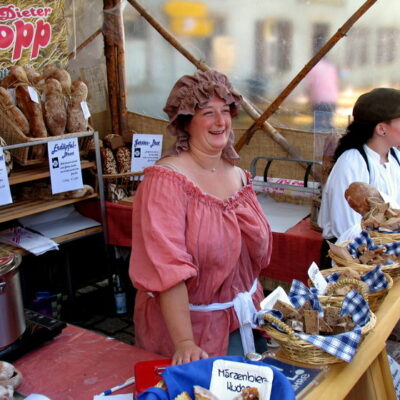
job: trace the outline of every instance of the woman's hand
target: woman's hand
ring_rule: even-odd
[[[204,350],[199,347],[191,340],[184,340],[175,344],[176,350],[172,358],[172,365],[177,365],[199,360],[199,359],[203,359],[208,358],[208,354]]]

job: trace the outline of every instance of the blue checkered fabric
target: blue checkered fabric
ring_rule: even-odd
[[[375,250],[381,248],[386,249],[386,254],[393,254],[400,257],[400,242],[395,242],[383,245],[375,245],[369,234],[366,230],[363,230],[358,237],[355,238],[347,247],[350,253],[353,257],[358,258],[360,254],[357,249],[361,245],[366,244],[369,251],[370,250]],[[389,259],[385,263],[385,265],[392,264],[395,262]]]
[[[318,299],[318,293],[317,289],[313,287],[309,288],[302,283],[302,282],[297,280],[293,280],[290,291],[288,295],[291,302],[295,308],[300,308],[307,300],[310,301],[312,309],[317,310],[320,317],[324,316],[323,315],[323,310],[320,303]]]
[[[355,328],[351,331],[335,335],[327,336],[296,333],[297,336],[311,344],[320,348],[330,354],[347,362],[351,361],[355,354],[362,335],[361,331],[363,326],[369,321],[370,315],[370,310],[368,304],[361,295],[361,294],[354,290],[350,290],[345,296],[342,305],[340,316],[351,315],[354,323],[356,324]],[[294,280],[289,295],[289,297],[293,305],[297,308],[301,307],[307,300],[312,300],[314,309],[322,309],[318,296],[314,297],[314,293],[301,282]],[[271,311],[272,315],[279,317],[275,309]]]
[[[384,274],[381,269],[381,265],[377,265],[376,267],[362,275],[360,277],[362,281],[368,284],[369,289],[369,293],[373,293],[381,291],[387,288],[389,284]],[[337,282],[340,276],[340,272],[335,272],[325,277],[328,283],[333,283]]]

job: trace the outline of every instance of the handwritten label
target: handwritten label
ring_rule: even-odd
[[[91,115],[91,113],[90,112],[86,101],[81,101],[80,103],[83,114],[85,119],[88,119]]]
[[[319,293],[323,294],[326,290],[326,288],[328,284],[315,262],[313,262],[309,268],[308,271],[308,275],[310,279],[314,285],[317,289]]]
[[[157,160],[161,157],[162,143],[163,135],[153,134],[134,134],[132,140],[132,148],[131,167],[131,171],[135,172],[140,171],[149,166],[154,165]]]
[[[210,387],[210,391],[220,400],[231,400],[238,396],[244,388],[256,388],[260,395],[261,400],[270,400],[273,378],[273,372],[270,367],[246,363],[237,362],[225,360],[215,360],[213,366]]]
[[[38,103],[39,103],[39,100],[38,95],[36,91],[33,87],[29,86],[28,85],[28,90],[30,98],[33,102]]]
[[[12,203],[12,198],[10,190],[10,187],[8,179],[7,171],[5,163],[5,159],[3,149],[4,148],[0,147],[0,205],[3,205]]]
[[[48,143],[48,157],[49,161],[51,185],[53,194],[79,189],[83,187],[82,175],[78,142],[78,138],[68,138],[49,142]]]

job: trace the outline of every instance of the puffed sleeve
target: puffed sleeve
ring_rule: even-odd
[[[187,202],[187,195],[181,181],[173,178],[176,173],[161,167],[153,167],[146,170],[144,180],[140,185],[133,202],[132,223],[132,249],[129,273],[134,286],[140,290],[154,292],[164,291],[189,278],[197,275],[197,269],[192,262],[192,256],[188,254],[185,242],[185,233]]]

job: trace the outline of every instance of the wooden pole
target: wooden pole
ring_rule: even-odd
[[[277,110],[280,105],[305,76],[336,43],[347,34],[348,31],[353,25],[377,0],[367,0],[341,27],[302,69],[279,95],[269,106],[264,112],[248,129],[242,136],[235,145],[236,150],[240,151],[244,144],[248,144],[255,131],[260,128],[269,117]]]
[[[104,0],[104,16],[103,33],[105,41],[104,45],[105,47],[105,54],[107,69],[107,80],[110,111],[112,124],[112,134],[118,134],[121,132],[118,106],[118,89],[117,91],[118,83],[117,60],[116,58],[114,42],[113,38],[115,37],[114,30],[114,19],[112,14],[109,10],[114,7],[114,0]]]
[[[177,50],[194,65],[200,70],[205,71],[210,69],[210,67],[202,61],[196,58],[186,49],[182,46],[174,36],[170,33],[157,21],[150,15],[148,11],[144,8],[135,0],[127,0],[150,25],[151,25]],[[279,133],[275,128],[266,122],[265,121],[263,128],[270,134],[274,141],[281,145],[285,150],[295,158],[302,158],[299,152],[291,145],[287,142],[286,138]],[[247,98],[243,97],[242,107],[252,119],[256,120],[260,115],[260,114]]]
[[[68,60],[71,60],[78,52],[89,44],[100,34],[101,34],[102,30],[100,27],[98,30],[97,30],[82,43],[77,47],[75,51],[71,52],[68,56]]]
[[[118,106],[119,116],[120,134],[123,135],[127,130],[127,121],[126,90],[125,61],[124,38],[124,33],[122,13],[122,0],[115,0],[114,5],[115,9],[115,36],[116,38],[115,43],[116,61],[118,84]]]

